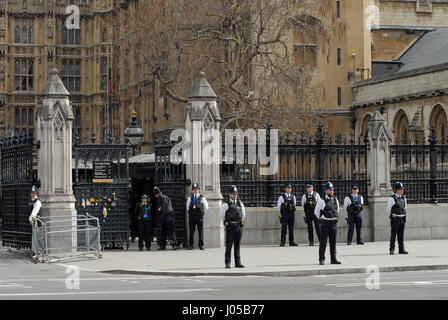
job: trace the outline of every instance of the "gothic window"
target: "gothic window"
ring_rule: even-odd
[[[108,68],[107,63],[107,58],[103,57],[101,60],[101,90],[106,91],[107,89]]]
[[[81,92],[81,60],[62,60],[62,80],[66,88],[70,92]]]
[[[65,25],[65,20],[63,20],[62,23],[62,32],[61,36],[62,44],[65,45],[80,45],[81,43],[81,29],[67,29]]]
[[[34,23],[31,21],[17,21],[15,25],[14,34],[14,42],[17,43],[26,44],[30,44],[34,43]]]
[[[107,30],[105,27],[102,32],[102,43],[106,43],[107,41]]]
[[[14,35],[15,33],[15,43],[20,43],[20,32],[21,34],[20,27],[17,25],[16,24]]]
[[[14,133],[16,136],[21,135],[26,135],[24,134],[33,135],[34,133],[34,109],[32,108],[27,108],[23,107],[25,108],[16,108],[14,114]]]
[[[292,59],[293,59],[292,63],[299,68],[315,68],[317,65],[317,37],[322,27],[322,22],[314,17],[306,15],[295,16],[297,23],[292,26],[294,47]]]
[[[16,59],[14,69],[15,76],[14,81],[14,91],[34,91],[34,76],[33,59]]]

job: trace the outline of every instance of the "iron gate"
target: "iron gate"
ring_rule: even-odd
[[[82,143],[77,135],[74,148],[75,164],[75,172],[73,189],[76,200],[76,207],[78,214],[94,216],[99,219],[101,230],[101,243],[103,248],[129,248],[129,220],[128,215],[130,186],[129,175],[129,145],[121,143],[120,139],[114,140],[111,136],[104,137],[98,145],[94,135],[90,142],[85,139]]]
[[[257,158],[257,164],[248,164],[249,150],[247,144],[241,145],[233,144],[233,152],[229,155],[225,154],[225,146],[222,147],[222,158],[231,160],[229,164],[224,161],[221,166],[221,190],[225,197],[231,185],[235,184],[239,188],[242,199],[247,207],[272,207],[276,205],[278,197],[283,191],[283,186],[287,183],[292,184],[294,192],[299,196],[305,191],[305,185],[311,183],[315,186],[315,190],[322,194],[324,184],[330,180],[335,186],[336,196],[343,197],[351,192],[351,186],[357,184],[367,204],[368,200],[367,157],[368,146],[366,142],[366,137],[353,137],[347,138],[339,134],[333,137],[323,130],[323,126],[319,125],[312,136],[307,135],[303,132],[279,132],[278,149],[279,166],[275,175],[259,176],[260,164]],[[244,164],[235,164],[233,160],[239,152],[244,149]],[[263,148],[270,151],[270,135],[268,126],[266,145],[258,144],[256,148]],[[253,152],[258,155],[258,149]]]
[[[33,168],[34,161],[36,153],[33,136],[25,136],[3,138],[0,141],[1,180],[0,193],[0,218],[2,221],[2,240],[3,246],[11,247],[19,249],[29,249],[31,246],[31,228],[27,214],[27,210],[30,190],[33,183],[38,184],[36,179],[37,175]]]
[[[187,246],[186,227],[186,186],[191,183],[186,179],[186,165],[180,161],[181,155],[177,155],[173,158],[171,155],[171,150],[174,145],[174,142],[172,142],[166,137],[159,141],[157,137],[154,138],[155,160],[155,164],[156,186],[159,187],[163,194],[164,194],[170,198],[175,212],[174,227],[179,245]],[[161,228],[160,227],[157,225],[156,230],[158,236]]]

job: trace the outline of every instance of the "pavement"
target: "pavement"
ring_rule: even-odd
[[[182,249],[175,251],[168,249],[164,251],[146,251],[140,252],[132,246],[128,251],[103,251],[101,260],[83,259],[54,263],[59,266],[75,265],[83,271],[112,274],[168,276],[249,276],[286,277],[358,273],[366,273],[368,266],[374,266],[377,271],[385,272],[435,270],[443,270],[448,269],[448,240],[431,240],[427,241],[406,241],[406,248],[408,255],[389,255],[388,242],[373,242],[362,245],[356,245],[337,244],[337,255],[342,265],[331,265],[328,249],[326,265],[322,266],[318,265],[318,246],[299,245],[299,247],[279,247],[275,246],[255,247],[241,247],[242,263],[247,267],[243,269],[232,268],[224,269],[224,248],[210,248],[203,251],[196,249],[189,251]]]

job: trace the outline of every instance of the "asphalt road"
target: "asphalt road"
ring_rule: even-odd
[[[379,273],[379,289],[368,289],[365,284],[369,274],[358,274],[304,277],[169,277],[100,274],[79,270],[79,288],[77,288],[76,271],[54,264],[35,264],[8,254],[0,253],[0,300],[23,299],[37,300],[42,299],[121,299],[212,300],[217,299],[230,300],[284,300],[307,299],[330,299],[334,300],[349,299],[448,299],[448,270],[393,273]]]

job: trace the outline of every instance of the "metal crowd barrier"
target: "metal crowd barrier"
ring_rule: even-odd
[[[32,249],[34,253],[33,257],[34,263],[43,262],[53,262],[85,256],[86,257],[101,258],[100,227],[98,218],[84,215],[79,215],[71,218],[69,217],[40,217],[36,218],[35,223],[32,229]]]

